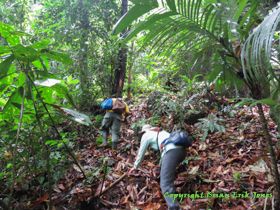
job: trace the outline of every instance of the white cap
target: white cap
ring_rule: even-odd
[[[141,132],[146,132],[150,130],[151,130],[152,126],[148,124],[147,124],[143,126]]]

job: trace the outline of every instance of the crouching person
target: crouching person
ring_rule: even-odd
[[[117,145],[120,137],[120,133],[121,121],[125,121],[126,117],[130,114],[127,104],[121,99],[112,98],[113,102],[112,109],[108,110],[106,110],[106,113],[103,119],[100,129],[102,131],[102,135],[103,143],[99,146],[106,146],[108,145],[108,141],[107,137],[109,132],[110,127],[111,128],[112,138],[112,144],[113,142],[112,148],[113,150],[117,150]]]
[[[161,163],[160,184],[163,195],[167,194],[175,194],[174,180],[175,176],[176,167],[185,159],[186,153],[186,146],[179,146],[170,142],[161,148]],[[148,147],[151,146],[156,152],[160,148],[162,143],[165,144],[171,135],[167,132],[163,130],[161,131],[157,128],[153,128],[149,125],[144,125],[142,129],[143,134],[141,139],[140,148],[136,160],[134,164],[134,168],[131,169],[128,174],[131,175],[133,171],[135,171],[139,166],[144,157],[144,155]],[[172,197],[166,196],[165,199],[168,206],[170,210],[175,210],[179,209],[179,205],[177,200]],[[191,146],[191,142],[188,140],[188,146]]]

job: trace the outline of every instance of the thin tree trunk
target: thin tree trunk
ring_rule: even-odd
[[[88,12],[84,10],[83,14],[80,19],[80,22],[82,30],[81,38],[80,43],[81,60],[80,69],[80,76],[82,95],[81,94],[82,97],[79,106],[80,109],[85,106],[85,105],[89,100],[90,95],[88,91],[88,79],[87,79],[89,75],[88,68],[88,43],[89,23],[89,19]],[[81,12],[82,11],[85,9],[83,4],[81,1],[79,4]]]
[[[127,57],[127,49],[126,47],[122,47],[119,51],[119,63],[116,69],[115,70],[115,83],[113,87],[112,93],[116,95],[116,97],[118,97],[122,96],[123,90],[123,86],[125,78],[126,71]],[[128,0],[122,0],[122,5],[121,16],[122,16],[127,12]],[[125,34],[126,30],[125,28],[121,33],[120,36],[122,36]]]
[[[260,117],[260,119],[264,133],[268,147],[270,154],[272,165],[274,176],[273,176],[275,181],[276,189],[275,193],[276,197],[276,200],[274,208],[277,209],[279,209],[280,199],[280,182],[278,169],[276,159],[272,142],[267,126],[265,118],[263,111],[262,105],[258,103],[257,106],[259,111]]]
[[[134,59],[133,60],[134,46],[134,42],[132,43],[131,56],[131,61],[129,69],[128,85],[129,86],[127,90],[128,100],[131,100],[132,96],[131,98],[131,89],[130,85],[131,87],[132,72],[133,65]]]
[[[20,131],[22,123],[23,114],[24,110],[24,101],[25,97],[26,89],[27,82],[25,82],[25,85],[23,90],[22,99],[20,114],[20,119],[17,131],[16,140],[12,153],[13,155],[13,159],[12,166],[13,164],[12,173],[12,184],[10,194],[8,200],[8,204],[10,209],[13,209],[13,207],[11,203],[14,191],[14,189],[16,181],[16,163],[17,153],[17,149],[19,138]]]
[[[48,147],[47,149],[45,134],[42,123],[41,122],[36,105],[34,98],[33,93],[34,92],[30,91],[31,93],[31,97],[33,102],[33,106],[35,111],[37,121],[41,132],[41,136],[43,137],[43,148],[44,154],[46,158],[47,173],[48,179],[48,185],[49,203],[49,210],[51,210],[53,209],[52,192],[52,182],[50,162],[50,153]],[[30,82],[29,85],[29,89],[32,90],[32,86]],[[26,82],[28,78],[28,75],[26,75]]]

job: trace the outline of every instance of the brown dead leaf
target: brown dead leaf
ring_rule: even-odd
[[[63,184],[58,184],[58,186],[61,190],[65,190],[65,188]]]
[[[196,174],[199,168],[199,165],[194,167],[188,172],[188,174],[192,174],[192,175]]]
[[[61,193],[61,192],[55,184],[52,188],[55,192],[60,193]]]
[[[129,194],[131,198],[133,201],[134,202],[138,199],[138,195],[136,187],[134,183],[131,183],[131,184],[127,186],[127,190],[129,191]]]
[[[150,167],[154,167],[155,165],[152,163],[148,161],[143,162],[141,165],[146,165]]]
[[[110,206],[114,205],[112,202],[105,200],[100,198],[100,202],[106,206],[109,206],[112,205]]]
[[[200,144],[199,149],[200,150],[202,151],[206,149],[207,147],[206,143],[204,142]]]
[[[222,162],[223,164],[230,163],[235,160],[239,158],[233,157],[235,158],[229,158]]]
[[[147,205],[144,209],[145,210],[155,210],[159,209],[161,205],[158,203],[151,203]]]
[[[81,172],[80,168],[75,164],[73,164],[73,167],[76,171]]]
[[[127,195],[127,196],[123,198],[120,202],[121,205],[126,204],[128,201],[128,197],[129,199],[130,195]]]
[[[73,184],[72,180],[69,180],[66,185],[66,189],[67,191],[72,184]]]
[[[206,179],[202,179],[203,181],[209,183],[214,183],[222,181],[220,180],[214,180]]]
[[[49,194],[46,194],[46,195],[37,200],[35,203],[30,206],[29,207],[29,208],[33,208],[41,203],[45,201],[49,198]]]
[[[221,158],[222,156],[218,154],[210,152],[209,153],[210,155],[208,156],[211,156],[212,154],[212,156]]]
[[[217,185],[220,187],[224,187],[225,185],[224,181],[222,181]]]
[[[147,186],[146,186],[142,188],[138,194],[138,195],[144,192],[147,188]]]
[[[130,133],[128,134],[133,135],[134,133],[134,131],[130,129],[127,129],[127,133]]]
[[[197,155],[198,156],[199,156],[198,152],[194,149],[192,148],[188,150],[191,151]]]

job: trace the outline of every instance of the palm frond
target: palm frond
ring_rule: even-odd
[[[153,47],[158,47],[158,42],[165,42],[173,37],[177,37],[173,45],[174,48],[183,41],[184,41],[190,45],[189,38],[195,36],[199,39],[211,39],[215,42],[223,42],[225,50],[232,51],[233,49],[229,40],[235,36],[237,36],[236,31],[238,25],[236,22],[240,17],[245,7],[247,6],[248,0],[221,0],[220,3],[210,3],[216,1],[196,0],[144,0],[145,1],[131,0],[135,5],[116,23],[113,30],[113,34],[117,34],[134,21],[144,16],[144,15],[149,17],[144,20],[140,21],[135,27],[124,36],[124,43],[128,42],[128,41],[142,31],[146,31],[147,34],[143,44],[153,42]],[[251,3],[254,8],[257,5],[256,0],[252,0]],[[249,14],[248,12],[242,20],[244,24]],[[170,49],[171,52],[174,49]]]
[[[276,76],[273,70],[271,65],[272,55],[271,48],[272,50],[272,45],[275,40],[274,34],[280,20],[280,8],[278,7],[273,9],[260,25],[256,28],[253,31],[245,42],[241,52],[242,64],[243,72],[246,80],[252,79],[257,81],[263,83],[268,81],[268,76],[269,74],[271,79],[277,79],[279,83],[278,77]]]

